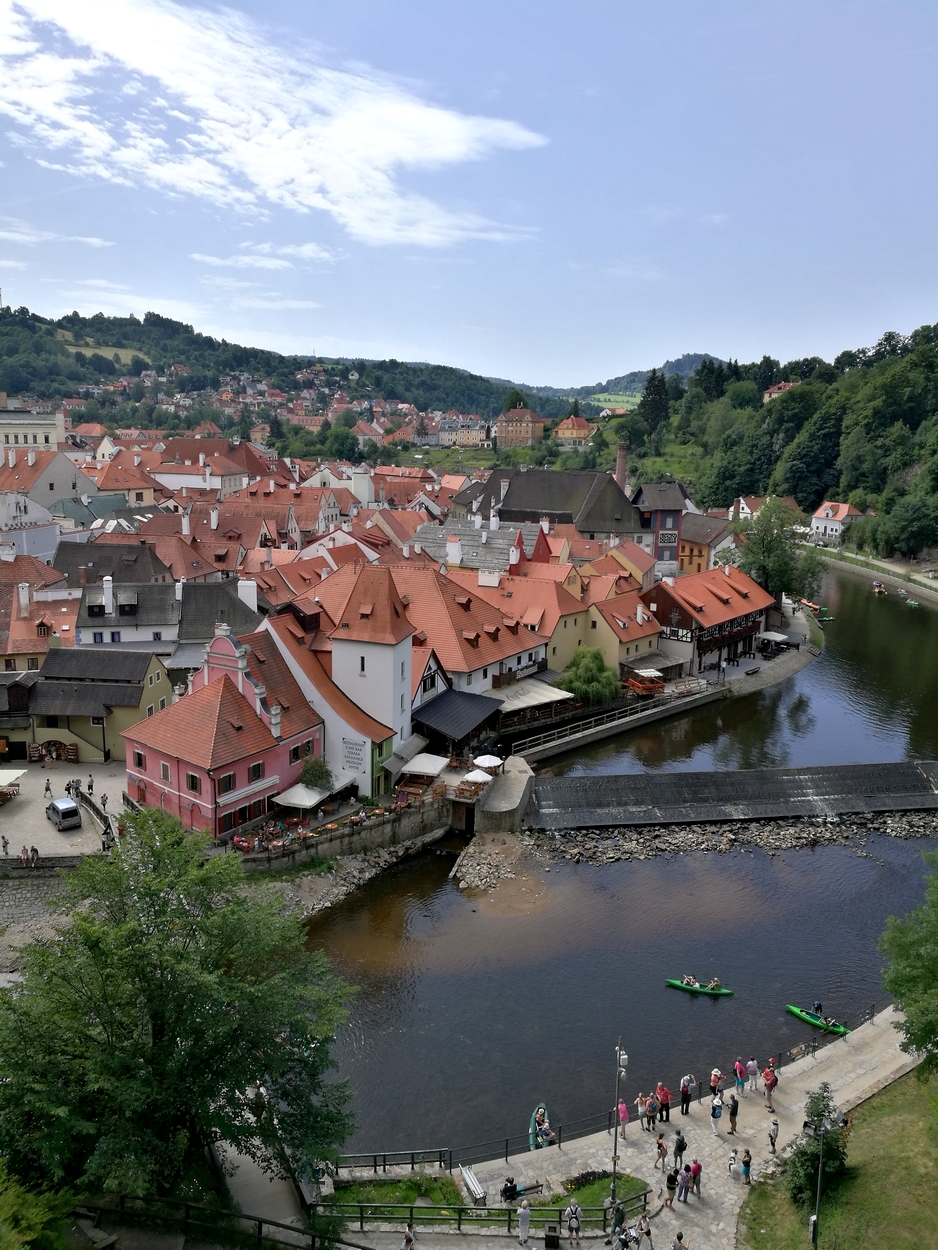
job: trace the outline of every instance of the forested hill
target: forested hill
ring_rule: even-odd
[[[82,387],[152,367],[160,374],[175,364],[189,366],[185,389],[196,391],[217,389],[221,375],[243,372],[267,379],[286,393],[297,391],[296,373],[316,362],[316,357],[291,356],[239,345],[198,333],[191,326],[151,312],[142,318],[68,315],[53,322],[25,309],[0,309],[0,390],[12,395],[28,393],[44,398],[73,396]],[[420,411],[451,410],[494,418],[500,412],[512,385],[446,366],[400,362],[399,360],[327,362],[327,374],[332,383],[340,382],[351,398],[372,396],[414,404]],[[535,406],[542,417],[553,419],[566,413],[567,401],[559,396],[539,396]],[[600,407],[584,405],[584,415],[596,415]],[[358,372],[358,380],[348,381],[349,372]]]

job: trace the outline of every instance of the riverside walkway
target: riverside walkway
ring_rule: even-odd
[[[719,1137],[711,1132],[708,1094],[683,1117],[676,1102],[672,1107],[670,1123],[663,1126],[670,1148],[678,1128],[682,1128],[688,1143],[685,1162],[698,1158],[703,1166],[700,1199],[691,1195],[686,1204],[675,1202],[675,1213],[663,1208],[661,1195],[651,1202],[653,1238],[661,1250],[666,1250],[679,1230],[692,1250],[734,1250],[738,1213],[747,1192],[738,1165],[730,1172],[728,1164],[732,1148],[752,1151],[754,1180],[771,1162],[767,1133],[772,1118],[760,1093],[746,1092],[740,1099],[737,1134],[729,1137],[727,1112],[721,1119]],[[899,1049],[900,1036],[894,1028],[895,1014],[891,1007],[844,1038],[784,1067],[775,1094],[775,1112],[780,1124],[779,1149],[801,1131],[806,1094],[828,1080],[839,1110],[848,1111],[914,1067],[917,1062]],[[504,1160],[475,1165],[474,1172],[490,1194],[496,1197],[506,1174],[514,1175],[520,1184],[540,1179],[560,1191],[564,1179],[587,1170],[610,1170],[613,1138],[603,1131],[559,1147],[523,1153]],[[619,1169],[654,1184],[656,1195],[664,1179],[653,1167],[655,1133],[646,1133],[633,1121],[619,1145]],[[418,1250],[454,1250],[460,1242],[470,1250],[506,1245],[507,1233],[500,1235],[418,1230]],[[401,1229],[372,1229],[352,1234],[361,1242],[380,1250],[400,1250]],[[716,1056],[698,1076],[706,1082],[712,1065],[728,1070],[735,1056]],[[601,1243],[602,1233],[583,1232],[583,1240]],[[769,1056],[756,1056],[763,1067]],[[539,1245],[541,1239],[532,1236],[531,1245]]]

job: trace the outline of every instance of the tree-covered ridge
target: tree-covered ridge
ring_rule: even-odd
[[[288,356],[263,349],[247,347],[196,332],[192,326],[149,311],[144,317],[80,316],[76,311],[53,322],[25,309],[0,308],[0,390],[12,395],[28,393],[43,399],[73,396],[83,388],[151,368],[161,375],[175,364],[188,366],[190,372],[178,385],[188,392],[216,389],[222,376],[244,372],[270,381],[277,389],[290,394],[302,389],[295,375],[318,362],[325,365],[325,383],[341,386],[350,399],[374,397],[414,404],[420,411],[451,410],[494,418],[501,412],[511,383],[501,383],[450,366],[406,363],[397,360],[340,362],[305,356]],[[538,413],[548,420],[564,415],[566,400],[544,396],[533,401]]]

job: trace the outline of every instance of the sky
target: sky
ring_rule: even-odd
[[[529,384],[585,385],[695,351],[743,360],[826,356],[938,320],[938,5],[932,0],[785,0],[405,0],[248,0],[225,7],[167,0],[0,0],[0,281],[3,303],[50,315],[157,311],[229,340],[290,352],[439,362]]]

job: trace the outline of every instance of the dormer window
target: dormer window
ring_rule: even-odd
[[[359,612],[360,619],[368,619],[372,614],[374,606],[372,603],[368,603],[360,605]]]
[[[49,632],[48,626],[44,624],[39,624],[37,628],[37,635],[40,637],[47,637]]]

